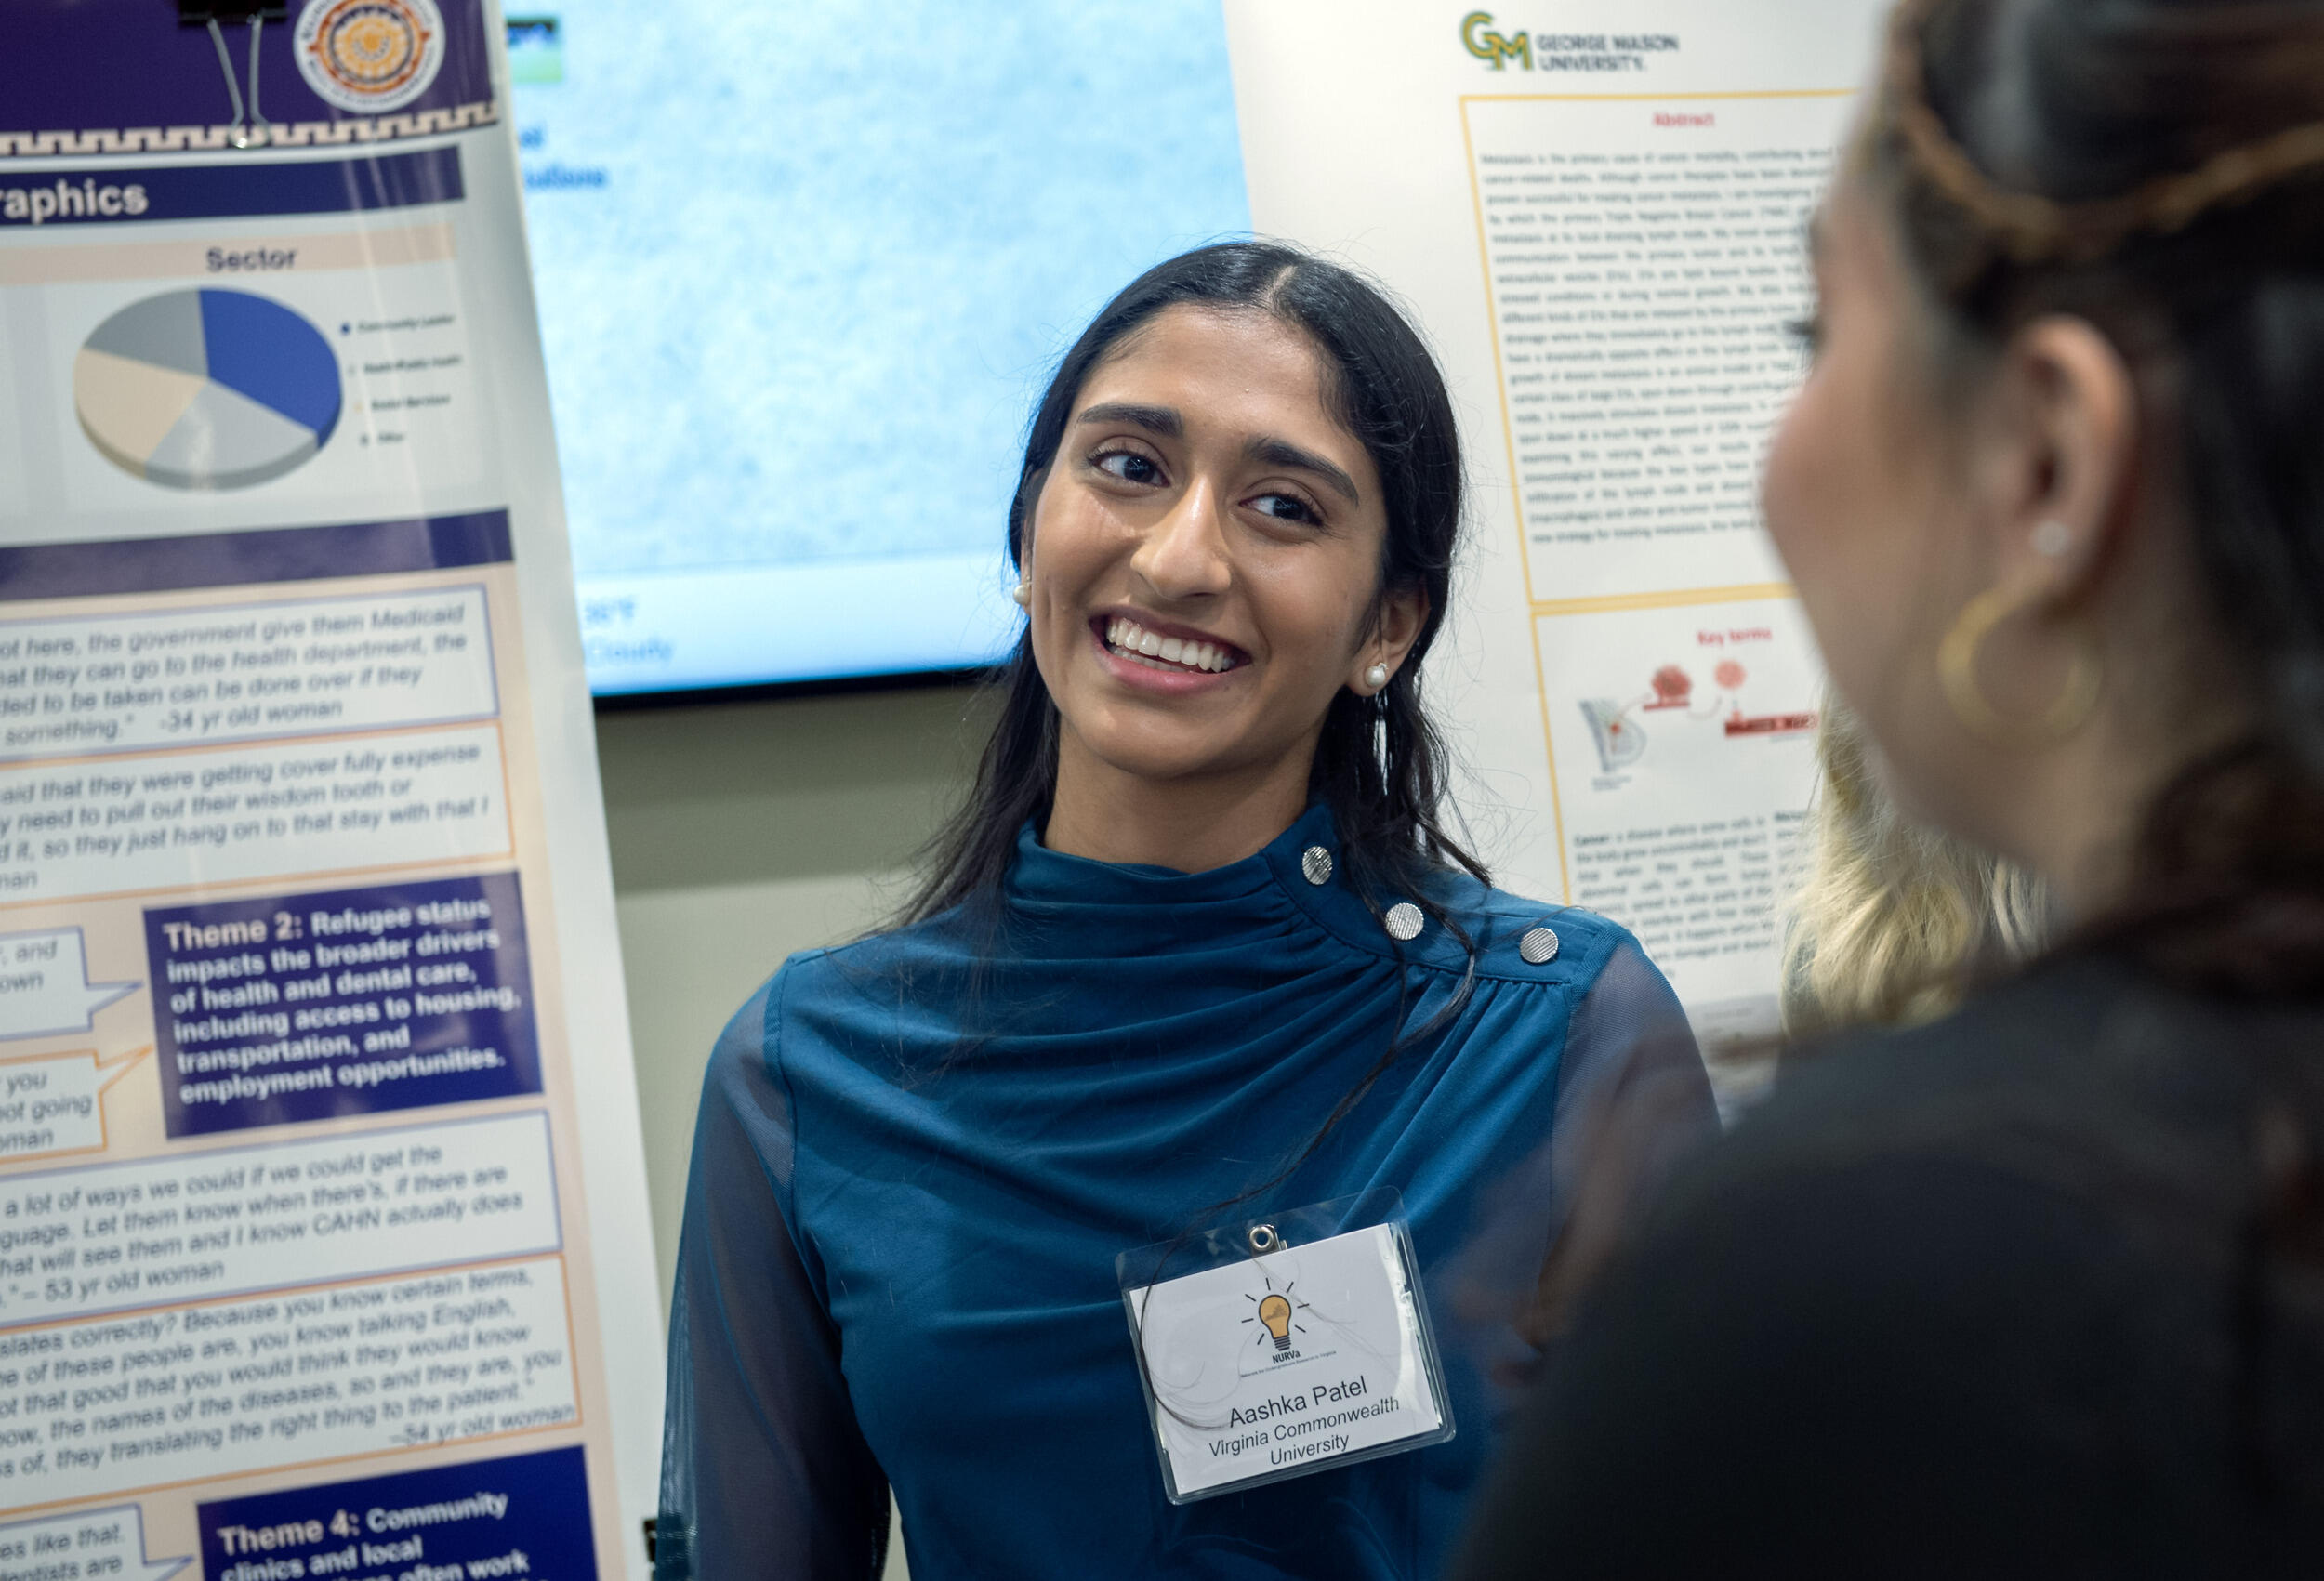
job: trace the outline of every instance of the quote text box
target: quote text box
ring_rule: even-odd
[[[71,1512],[34,1520],[0,1523],[0,1581],[46,1576],[121,1577],[125,1581],[165,1581],[193,1561],[191,1555],[166,1559],[149,1559],[140,1507],[125,1505]]]
[[[0,1061],[0,1162],[17,1162],[56,1154],[101,1151],[107,1143],[102,1101],[104,1093],[152,1049],[148,1047],[101,1060],[94,1049]]]
[[[317,741],[207,752],[0,769],[0,903],[59,900],[497,856],[511,845],[498,728],[484,725],[350,741]]]
[[[404,593],[0,623],[0,761],[491,718],[498,712],[485,598],[481,587],[466,586]]]
[[[51,1035],[91,1031],[93,1012],[136,990],[136,982],[91,983],[88,979],[84,932],[77,927],[0,935],[0,1039]]]
[[[0,1177],[0,1330],[99,1313],[556,1250],[561,1245],[547,1118],[537,1113]]]
[[[195,1307],[0,1336],[0,1498],[24,1508],[339,1458],[568,1426],[579,1418],[561,1258],[553,1258]]]

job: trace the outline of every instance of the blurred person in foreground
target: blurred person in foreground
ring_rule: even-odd
[[[1678,1178],[1556,1351],[1453,1570],[1456,1575],[2312,1575],[2324,1569],[2324,5],[2139,0],[1912,0],[1895,13],[1877,100],[1816,226],[1819,355],[1769,457],[1765,509],[1842,693],[1862,719],[1902,810],[2020,863],[2050,886],[2065,935],[2055,949],[1940,1021],[1842,1040]]]

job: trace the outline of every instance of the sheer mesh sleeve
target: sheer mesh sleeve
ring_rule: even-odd
[[[769,1058],[769,991],[764,988],[729,1022],[711,1061],[697,1126],[671,1316],[667,1400],[655,1568],[656,1581],[823,1581],[875,1577],[884,1561],[888,1494],[884,1477],[860,1433],[841,1370],[839,1340],[817,1293],[787,1216],[794,1139],[790,1107]]]
[[[1693,1033],[1670,984],[1633,943],[1615,950],[1573,1016],[1562,1061],[1555,1114],[1549,1140],[1495,1192],[1482,1228],[1461,1258],[1454,1278],[1462,1322],[1475,1334],[1499,1334],[1499,1341],[1479,1337],[1495,1380],[1513,1387],[1530,1381],[1539,1366],[1542,1347],[1563,1328],[1571,1309],[1682,1157],[1720,1132],[1716,1105]]]

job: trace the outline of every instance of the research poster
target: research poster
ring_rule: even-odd
[[[1629,0],[1495,7],[1387,0],[1225,0],[1253,224],[1355,263],[1386,283],[1416,315],[1451,380],[1470,466],[1472,541],[1434,683],[1474,777],[1464,798],[1505,888],[1603,912],[1635,931],[1713,1046],[1773,1032],[1778,970],[1776,906],[1791,873],[1813,780],[1820,663],[1756,509],[1757,473],[1772,425],[1804,368],[1789,327],[1811,304],[1803,229],[1856,109],[1878,20],[1870,0]]]
[[[0,1575],[58,1581],[99,1577],[613,1577],[642,1574],[659,1412],[659,1327],[604,837],[495,9],[480,0],[293,0],[281,21],[189,26],[154,0],[89,0],[12,12],[0,68]]]

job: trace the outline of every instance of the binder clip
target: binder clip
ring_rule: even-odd
[[[174,0],[179,26],[206,26],[216,48],[232,107],[229,140],[237,150],[258,146],[269,140],[271,127],[259,107],[259,47],[262,25],[268,20],[285,21],[288,14],[288,0]],[[237,82],[221,23],[228,21],[245,21],[249,32],[247,111],[241,86]]]

